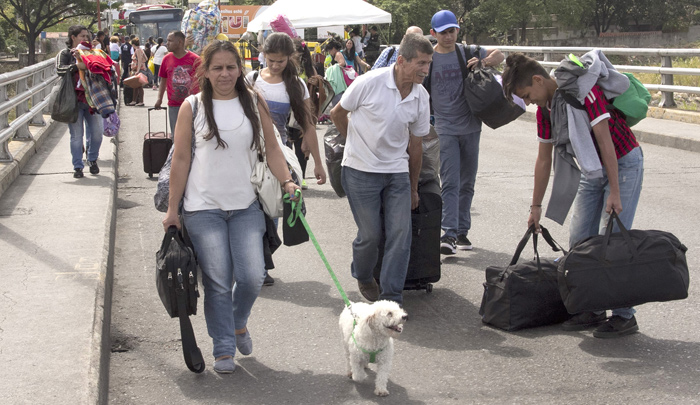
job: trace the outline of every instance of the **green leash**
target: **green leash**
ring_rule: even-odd
[[[298,201],[293,201],[288,193],[283,194],[283,202],[291,204],[291,213],[286,220],[289,227],[293,227],[297,220],[301,220],[302,223],[327,269],[335,285],[344,301],[347,308],[351,309],[351,304],[323,252],[318,242],[310,228],[306,219],[301,210],[303,197],[300,190],[296,190],[295,196],[300,198]],[[383,351],[383,349],[379,349],[375,351],[369,351],[359,346],[354,335],[354,330],[357,324],[356,318],[353,313],[353,329],[351,336],[356,347],[366,354],[370,356],[369,363],[376,363],[376,355]]]
[[[290,216],[286,219],[287,223],[290,227],[293,227],[298,219],[302,221],[302,223],[308,234],[327,269],[347,307],[351,307],[351,304],[332,269],[308,224],[305,217],[301,211],[302,201],[301,191],[296,189],[295,196],[299,197],[299,201],[292,201],[288,193],[284,194],[283,199],[285,203],[290,203],[292,207]]]

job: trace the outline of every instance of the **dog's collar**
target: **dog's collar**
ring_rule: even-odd
[[[370,358],[369,359],[369,363],[375,363],[377,354],[381,353],[384,349],[382,348],[374,351],[370,351],[361,347],[357,342],[354,335],[354,330],[357,324],[357,321],[353,314],[353,331],[351,332],[351,336],[356,347],[364,353],[369,354]]]

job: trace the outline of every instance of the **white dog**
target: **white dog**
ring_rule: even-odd
[[[397,337],[402,331],[407,315],[398,304],[392,301],[381,300],[372,304],[360,303],[353,303],[341,313],[339,323],[342,334],[347,360],[347,375],[357,382],[364,380],[367,375],[365,369],[371,361],[377,363],[377,374],[374,393],[379,396],[389,396],[387,385],[393,357],[393,337]]]

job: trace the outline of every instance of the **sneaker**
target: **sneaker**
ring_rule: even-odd
[[[75,168],[74,171],[73,177],[76,178],[82,178],[84,177],[83,173],[83,169],[81,168]]]
[[[593,312],[584,312],[573,316],[573,317],[566,321],[562,325],[562,329],[566,331],[579,331],[587,329],[601,324],[606,322],[607,318],[605,313],[600,314],[596,314]]]
[[[460,250],[470,250],[474,249],[466,234],[462,234],[464,235],[458,235],[456,241],[456,248]]]
[[[244,355],[249,355],[252,353],[253,349],[252,339],[249,332],[246,326],[246,332],[242,334],[235,334],[236,340],[236,346],[239,352]]]
[[[616,338],[632,334],[638,331],[639,329],[635,316],[629,319],[614,315],[592,333],[595,338]]]
[[[301,185],[301,189],[303,190],[307,190],[308,188],[308,187],[307,183],[305,179],[303,179]]]
[[[270,286],[274,285],[274,278],[272,278],[266,271],[265,279],[263,285],[266,286]]]
[[[220,374],[232,374],[235,370],[236,366],[234,362],[233,357],[227,357],[219,360],[215,360],[214,365],[214,371]]]
[[[100,171],[96,161],[88,161],[89,170],[91,174],[95,175],[99,173]]]
[[[379,287],[376,281],[372,278],[371,282],[363,283],[358,280],[358,286],[360,291],[364,298],[371,302],[376,302],[379,298],[380,293],[379,291]]]
[[[456,243],[455,238],[445,235],[440,239],[440,253],[446,255],[452,255],[456,254]]]

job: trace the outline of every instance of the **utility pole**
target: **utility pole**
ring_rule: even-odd
[[[100,0],[97,0],[97,8],[98,30],[100,31],[102,30],[101,23],[101,19],[100,4]]]

